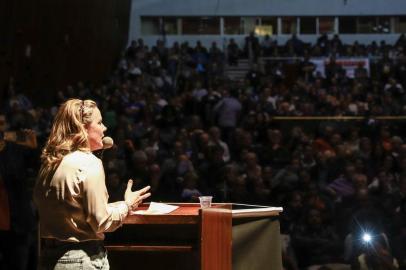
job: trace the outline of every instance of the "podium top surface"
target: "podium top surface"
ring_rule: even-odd
[[[128,216],[124,222],[124,224],[198,224],[200,220],[200,211],[214,211],[230,213],[233,219],[240,218],[278,216],[281,211],[282,213],[282,208],[278,207],[274,207],[253,205],[226,203],[213,203],[211,208],[200,209],[200,203],[169,203],[167,204],[179,206],[180,207],[168,214],[149,215],[141,214],[132,214]],[[148,209],[149,204],[141,204],[137,210],[144,210]]]

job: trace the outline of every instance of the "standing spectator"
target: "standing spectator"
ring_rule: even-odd
[[[256,63],[260,53],[260,46],[258,38],[256,37],[254,31],[250,32],[249,36],[245,38],[244,54],[246,55],[251,62],[252,63]]]
[[[134,40],[132,40],[130,46],[127,48],[126,53],[126,57],[130,60],[135,60],[137,51],[138,50],[138,46],[136,41]]]
[[[223,98],[216,104],[214,108],[214,112],[216,112],[218,116],[218,125],[221,129],[226,142],[229,143],[230,141],[230,137],[232,133],[236,127],[238,123],[242,106],[238,98],[238,91],[234,90],[229,91],[225,89]]]
[[[300,71],[299,71],[305,82],[310,82],[314,81],[314,77],[313,74],[316,68],[315,64],[314,63],[310,61],[310,59],[309,55],[306,55],[303,61],[299,64]]]
[[[237,44],[233,38],[231,38],[228,45],[227,46],[227,50],[228,64],[233,66],[237,66],[238,64],[239,53],[239,49]]]
[[[328,81],[330,82],[333,78],[339,75],[339,73],[343,72],[343,70],[341,66],[336,62],[336,58],[335,56],[331,56],[327,65],[326,64],[325,72],[327,80]]]
[[[246,75],[246,79],[249,83],[252,88],[254,93],[257,93],[261,82],[261,79],[263,76],[262,72],[259,69],[257,64],[253,64],[251,69],[250,69]]]
[[[323,54],[324,55],[326,56],[328,54],[330,47],[330,41],[329,41],[327,33],[323,33],[317,40],[316,44],[320,47]]]
[[[4,114],[0,114],[0,183],[3,183],[8,199],[9,211],[10,217],[1,217],[10,220],[10,227],[5,230],[0,229],[0,269],[21,270],[36,269],[38,248],[37,235],[38,231],[37,220],[37,214],[32,199],[32,189],[34,185],[35,173],[37,169],[36,161],[39,155],[36,151],[37,145],[36,134],[30,130],[15,133],[15,132],[6,131],[6,118]]]
[[[266,57],[270,57],[272,54],[272,50],[273,42],[269,35],[270,34],[266,34],[262,42],[261,43],[261,47],[263,51],[263,55]]]
[[[304,49],[304,42],[298,38],[296,34],[292,34],[291,38],[287,40],[285,47],[290,48],[291,48],[293,54],[296,55],[303,55]]]

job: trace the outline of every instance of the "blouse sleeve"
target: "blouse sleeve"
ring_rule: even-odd
[[[120,227],[128,212],[128,205],[123,201],[108,204],[108,194],[105,182],[105,176],[102,163],[99,159],[97,163],[86,169],[80,169],[78,173],[83,180],[83,205],[87,222],[96,233],[100,233],[113,231]]]

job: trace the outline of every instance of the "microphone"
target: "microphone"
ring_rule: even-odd
[[[102,139],[103,146],[103,150],[111,148],[114,144],[114,142],[112,138],[107,136]]]
[[[103,154],[105,150],[111,148],[114,144],[114,142],[112,138],[107,136],[102,139],[103,147],[103,148],[94,152],[95,155],[100,159],[102,159],[103,158]]]

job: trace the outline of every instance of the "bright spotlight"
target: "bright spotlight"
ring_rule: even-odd
[[[364,242],[369,243],[370,242],[372,238],[370,234],[368,233],[364,233],[362,237],[362,238]]]

